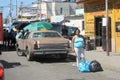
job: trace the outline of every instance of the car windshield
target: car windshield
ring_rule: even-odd
[[[33,38],[38,38],[51,37],[61,37],[61,35],[56,32],[37,32],[33,34]]]

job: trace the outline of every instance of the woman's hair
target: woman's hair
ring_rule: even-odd
[[[77,28],[74,32],[74,36],[76,33],[76,31],[80,31],[79,32],[81,31]]]

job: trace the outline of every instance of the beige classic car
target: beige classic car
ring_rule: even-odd
[[[16,50],[18,55],[20,56],[24,55],[26,56],[28,61],[33,60],[34,55],[49,55],[47,54],[55,55],[59,55],[60,57],[60,58],[64,59],[66,58],[69,51],[69,40],[64,38],[59,32],[51,30],[47,30],[43,31],[33,31],[29,33],[23,37],[21,37],[21,39],[17,41]]]

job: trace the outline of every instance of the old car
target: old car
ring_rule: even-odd
[[[18,55],[24,55],[26,56],[28,61],[33,60],[34,55],[59,55],[61,59],[66,59],[67,55],[69,51],[69,40],[64,38],[59,32],[51,30],[45,30],[43,31],[33,31],[27,34],[23,37],[21,37],[21,39],[17,41],[16,50]]]

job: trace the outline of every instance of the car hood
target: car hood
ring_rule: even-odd
[[[68,39],[60,38],[37,38],[33,40],[36,41],[40,43],[41,44],[47,44],[50,43],[48,44],[55,43],[68,43],[69,40]]]

